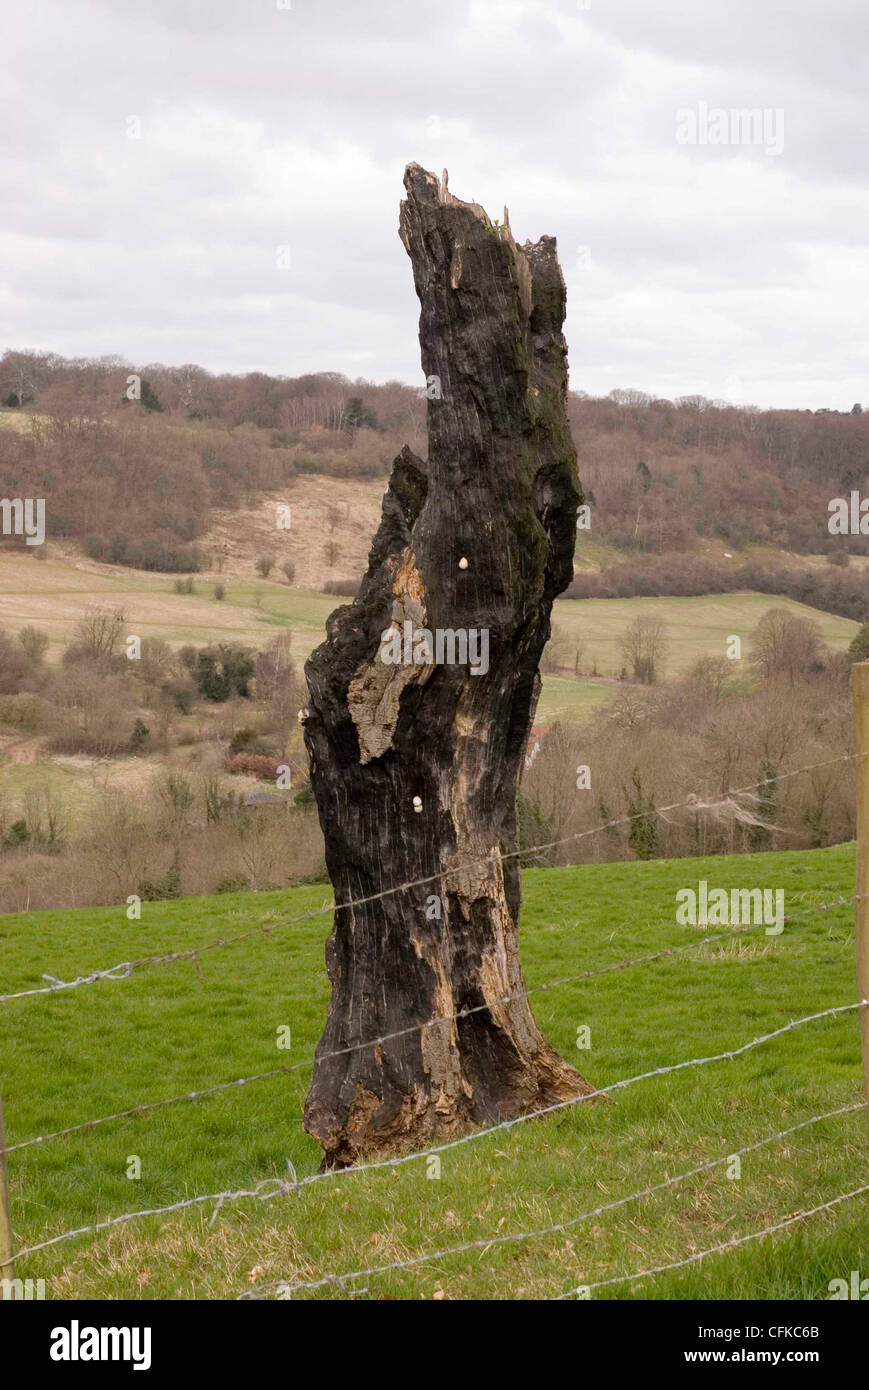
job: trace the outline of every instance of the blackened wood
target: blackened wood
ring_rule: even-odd
[[[566,415],[565,291],[553,237],[517,246],[507,226],[494,226],[480,207],[454,198],[443,181],[412,163],[407,169],[399,224],[419,295],[422,367],[428,382],[428,462],[404,449],[396,460],[359,597],[329,618],[326,640],[305,664],[310,697],[304,732],[337,908],[326,958],[333,994],[305,1108],[305,1127],[322,1144],[329,1166],[432,1142],[588,1091],[589,1084],[548,1045],[532,1016],[520,966],[517,928],[521,888],[517,848],[517,780],[540,688],[539,658],[550,633],[551,602],[572,578],[577,503],[576,458]],[[487,631],[489,670],[475,676],[467,664],[388,664],[382,659],[381,634],[410,622],[413,630]],[[353,908],[341,905],[428,877],[435,880]],[[396,1032],[401,1035],[372,1047],[355,1046]],[[413,1028],[472,1009],[465,1018]]]

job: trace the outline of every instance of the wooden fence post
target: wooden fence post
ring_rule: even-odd
[[[9,1202],[8,1177],[5,1132],[3,1121],[2,1096],[0,1096],[0,1281],[15,1279],[14,1250]],[[6,1298],[14,1300],[14,1290],[0,1282],[0,1300]]]
[[[857,828],[855,929],[858,1000],[869,999],[869,662],[854,663],[851,669],[851,685],[854,714],[856,751],[859,756],[856,763],[857,809]],[[860,1010],[863,1066],[867,1103],[869,1103],[869,1007]]]

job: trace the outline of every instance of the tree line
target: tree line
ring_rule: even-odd
[[[51,353],[7,351],[0,360],[0,410],[18,414],[20,429],[0,429],[0,496],[46,496],[48,535],[78,540],[95,559],[148,569],[191,572],[205,563],[196,543],[207,529],[210,508],[240,508],[257,493],[283,487],[306,472],[342,478],[386,477],[403,443],[424,453],[426,406],[422,384],[376,383],[328,372],[298,376],[212,374],[194,364],[135,366],[119,357],[71,359]],[[718,540],[723,550],[757,544],[801,554],[826,553],[842,564],[849,554],[869,554],[869,536],[831,536],[827,526],[829,501],[855,490],[869,494],[869,411],[761,410],[693,396],[664,401],[634,390],[617,390],[602,398],[571,392],[568,411],[578,451],[580,476],[591,517],[591,536],[638,558],[692,554],[700,540]],[[853,583],[844,583],[836,602],[852,603]],[[614,584],[629,582],[624,573],[607,579]]]

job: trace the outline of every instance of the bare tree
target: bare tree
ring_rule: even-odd
[[[792,686],[798,677],[821,667],[823,650],[820,628],[816,622],[802,618],[782,607],[767,610],[760,620],[753,636],[751,659],[760,670],[764,678],[786,677]]]
[[[38,666],[42,664],[49,642],[48,634],[32,625],[27,625],[18,632],[18,640],[29,662],[34,666]]]
[[[639,615],[629,626],[619,641],[620,651],[627,667],[632,671],[634,678],[645,684],[653,684],[663,672],[668,650],[666,627],[663,621],[650,615]]]
[[[257,654],[255,668],[255,698],[268,708],[271,722],[279,729],[285,729],[289,724],[300,699],[292,656],[292,635],[289,629],[278,635],[266,648]]]
[[[88,607],[75,627],[73,641],[70,645],[70,650],[74,650],[79,659],[90,660],[97,663],[109,661],[115,654],[126,620],[125,615],[121,609],[110,610]]]
[[[347,392],[341,385],[325,381],[320,390],[289,397],[278,406],[277,417],[279,425],[284,430],[309,428],[315,424],[332,431],[343,430],[348,396]]]
[[[8,391],[19,407],[35,395],[38,390],[50,377],[53,367],[62,360],[51,354],[28,351],[7,350],[0,361],[0,389]]]
[[[4,631],[0,629],[0,694],[4,695],[17,693],[21,689],[32,669],[26,651],[14,642],[13,638]]]
[[[153,829],[149,815],[141,802],[123,793],[115,792],[97,802],[90,824],[91,845],[99,863],[113,878],[119,896],[135,893],[144,874],[151,846]]]

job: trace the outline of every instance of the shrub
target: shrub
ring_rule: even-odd
[[[544,812],[539,799],[523,796],[520,791],[517,802],[519,847],[521,851],[530,846],[550,843],[556,837],[551,819]],[[523,867],[550,865],[554,862],[554,852],[550,850],[542,850],[531,855],[521,854],[519,863]]]
[[[0,696],[0,722],[29,733],[34,733],[45,726],[52,711],[51,707],[38,696],[26,693],[22,693],[5,697]]]
[[[138,887],[138,895],[142,901],[151,902],[175,899],[181,896],[180,872],[177,863],[172,863],[164,879],[142,880]]]
[[[83,755],[97,758],[118,757],[128,752],[128,744],[120,739],[105,732],[80,730],[56,735],[49,740],[48,748],[51,753],[69,756]]]
[[[30,624],[19,631],[18,640],[31,666],[35,667],[42,664],[49,641],[48,635]]]
[[[273,759],[277,756],[275,745],[270,739],[258,734],[254,730],[244,729],[238,731],[230,741],[229,750],[230,757],[239,754],[258,755]]]
[[[15,847],[27,843],[30,838],[30,833],[28,829],[26,820],[22,819],[11,824],[9,831],[4,842],[7,847]]]
[[[132,756],[137,756],[141,754],[150,736],[150,730],[139,717],[137,718],[129,741],[128,750]]]
[[[225,794],[219,779],[210,779],[205,782],[203,790],[206,812],[206,824],[211,825],[221,824],[225,814],[235,809],[237,803],[235,794],[231,792]]]
[[[0,630],[0,695],[16,695],[27,681],[32,669],[31,663],[23,647],[4,632]]]
[[[246,773],[255,775],[262,780],[276,781],[279,767],[283,765],[276,758],[252,753],[239,753],[229,759],[228,767],[230,772],[235,774]]]
[[[236,731],[230,742],[229,748],[230,756],[238,753],[245,749],[256,740],[256,734],[254,730],[247,728],[243,728]]]
[[[191,675],[203,698],[217,703],[226,701],[233,693],[246,698],[249,694],[249,682],[254,673],[254,661],[247,649],[226,644],[220,644],[216,647],[205,647],[198,652]]]
[[[658,833],[653,795],[644,791],[640,770],[634,767],[631,778],[631,788],[623,788],[627,815],[630,819],[628,838],[629,845],[639,860],[648,860],[659,856]]]
[[[848,647],[847,658],[850,663],[861,662],[869,660],[869,624],[863,624]]]
[[[224,894],[246,892],[250,891],[251,885],[249,879],[244,876],[240,875],[219,880],[214,887],[215,894]]]
[[[190,713],[193,707],[197,693],[196,687],[191,680],[179,677],[167,682],[163,687],[163,693],[169,701],[181,714],[186,715]]]
[[[329,875],[324,857],[315,866],[311,872],[291,881],[294,886],[317,885],[323,883],[329,883]]]
[[[188,544],[179,544],[176,538],[168,534],[156,533],[141,541],[134,541],[120,535],[99,536],[91,535],[87,537],[85,548],[89,557],[102,562],[127,566],[147,571],[174,573],[196,571],[200,568],[200,559],[195,547]]]

